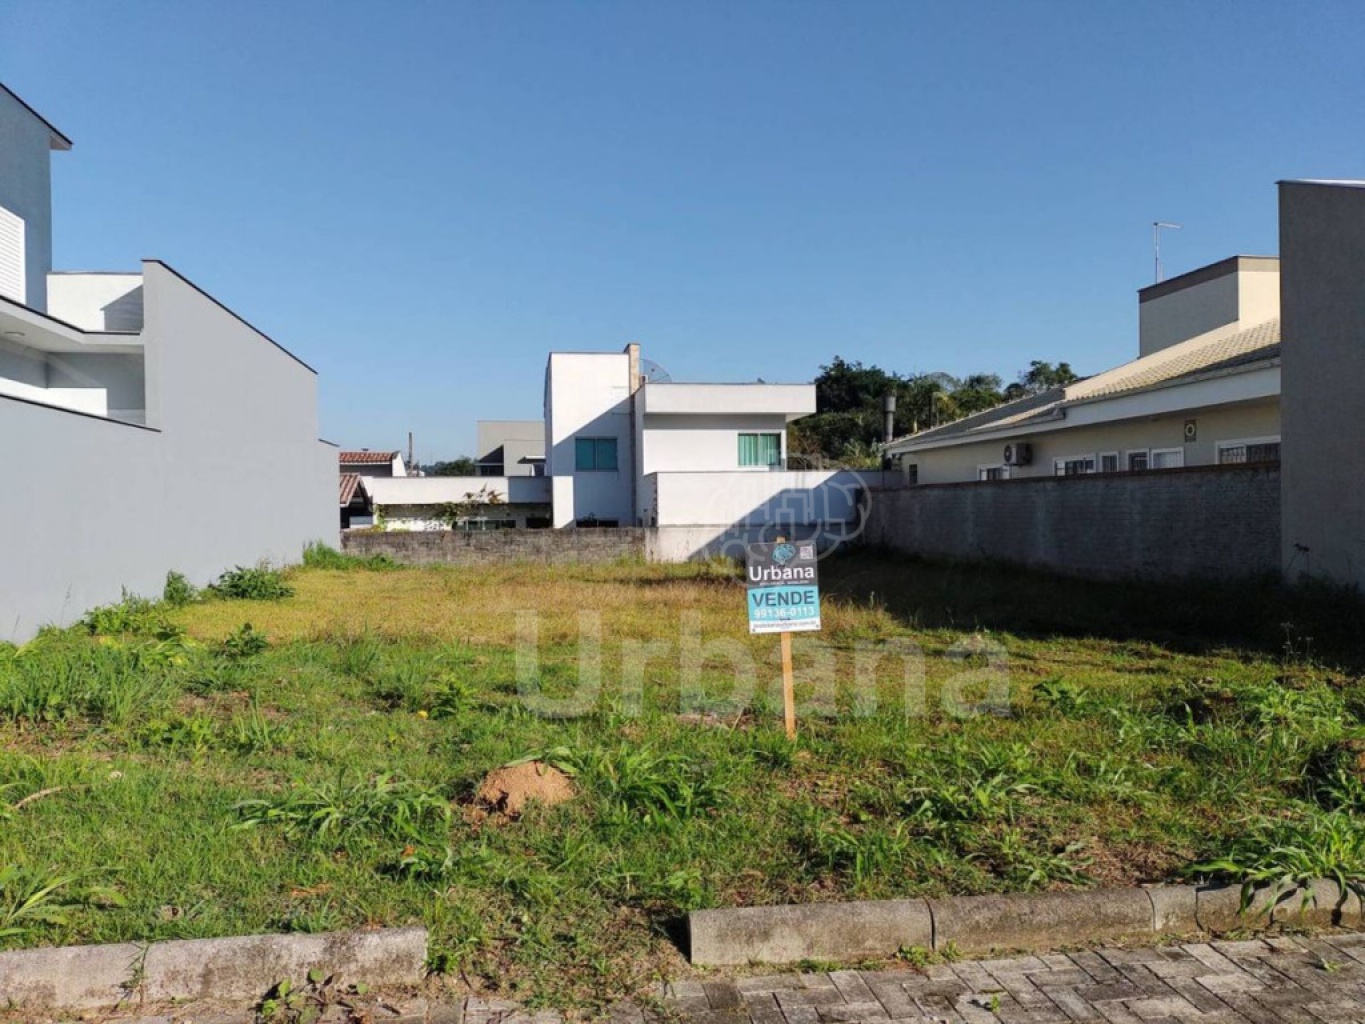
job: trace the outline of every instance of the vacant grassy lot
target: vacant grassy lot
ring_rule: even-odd
[[[953,568],[861,555],[825,562],[826,630],[795,640],[802,734],[794,745],[781,735],[775,638],[748,637],[736,573],[721,566],[371,570],[324,558],[288,576],[292,597],[115,607],[17,650],[0,647],[0,947],[424,922],[433,930],[433,969],[534,1002],[600,1002],[684,967],[668,935],[683,911],[704,906],[1125,884],[1216,874],[1231,878],[1326,874],[1365,879],[1365,688],[1355,670],[1360,608],[1349,596],[1248,587],[1213,589],[1091,585],[999,570]],[[577,799],[512,821],[477,820],[467,805],[490,769],[533,755],[573,773]],[[562,716],[529,709],[527,688]]]

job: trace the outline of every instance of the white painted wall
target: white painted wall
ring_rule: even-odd
[[[148,261],[143,269],[151,429],[0,398],[0,453],[10,473],[10,485],[0,489],[0,521],[26,524],[0,543],[0,639],[25,639],[46,623],[69,623],[95,605],[118,600],[122,589],[159,596],[167,571],[177,569],[201,585],[236,564],[296,561],[309,541],[337,542],[336,450],[317,441],[315,373],[161,264]]]
[[[486,488],[491,493],[495,493],[504,502],[512,504],[549,504],[552,482],[542,477],[458,477],[429,476],[425,477],[374,478],[362,477],[361,486],[376,505],[435,505],[464,501],[467,494],[475,494]]]
[[[774,414],[793,419],[816,412],[815,387],[811,384],[783,384],[749,383],[731,384],[649,383],[640,388],[644,413],[723,414]]]
[[[771,414],[725,414],[687,415],[669,414],[645,414],[643,421],[642,448],[644,473],[683,471],[736,471],[768,473],[773,471],[766,467],[739,467],[738,436],[742,433],[779,433],[782,437],[782,456],[786,455],[786,414]]]
[[[698,473],[678,472],[651,474],[649,480],[657,496],[658,526],[722,526],[783,524],[810,525],[850,521],[855,515],[858,492],[866,488],[863,476],[853,471],[811,471],[754,473],[735,471],[727,473],[709,472]]]
[[[108,414],[107,390],[100,388],[81,388],[41,387],[13,380],[0,376],[0,395],[47,404],[58,408],[72,410],[103,417]]]
[[[141,273],[102,273],[64,272],[49,274],[47,280],[47,312],[52,316],[87,331],[102,332],[139,332],[143,325],[143,298]]]
[[[49,354],[47,372],[48,387],[53,390],[61,388],[98,389],[105,393],[105,416],[136,423],[145,423],[145,375],[142,355],[94,352]]]
[[[546,390],[547,476],[573,478],[572,488],[554,487],[556,527],[592,516],[618,521],[622,525],[634,524],[635,445],[630,383],[629,356],[625,353],[551,353],[547,366]],[[580,437],[611,437],[617,440],[617,470],[613,472],[576,472],[575,467],[575,440]]]

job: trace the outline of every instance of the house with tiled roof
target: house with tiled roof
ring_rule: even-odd
[[[1236,256],[1139,290],[1139,358],[1110,370],[890,442],[886,451],[914,484],[1004,480],[1040,476],[1149,471],[1252,462],[1280,461],[1280,379],[1279,260],[1272,257]]]
[[[373,451],[368,448],[358,450],[343,450],[338,452],[339,471],[343,474],[356,474],[367,477],[402,477],[408,475],[406,466],[400,451]]]

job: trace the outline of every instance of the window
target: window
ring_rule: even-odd
[[[500,477],[504,475],[504,465],[501,463],[479,463],[477,475],[484,477]]]
[[[1054,459],[1054,473],[1058,476],[1070,476],[1096,473],[1096,457],[1093,455],[1073,456]]]
[[[758,466],[778,466],[781,462],[781,433],[739,433],[738,438],[738,462],[741,467]]]
[[[1002,465],[978,466],[978,481],[992,481],[1009,479],[1009,467]]]
[[[1149,453],[1145,450],[1131,451],[1126,454],[1128,460],[1127,467],[1129,471],[1146,471],[1149,467]]]
[[[1109,473],[1118,472],[1120,468],[1120,460],[1118,452],[1109,452],[1099,454],[1099,471],[1102,473]]]
[[[611,472],[618,470],[617,453],[617,438],[600,438],[580,437],[575,440],[575,451],[576,457],[575,470],[579,472]]]
[[[0,207],[0,294],[22,304],[27,303],[26,288],[26,268],[25,221],[7,209]]]
[[[1164,469],[1181,468],[1184,464],[1184,450],[1179,448],[1171,449],[1153,449],[1150,454],[1150,469]]]
[[[1220,442],[1217,446],[1217,463],[1221,465],[1233,464],[1278,463],[1280,459],[1280,438],[1258,438],[1228,442]]]

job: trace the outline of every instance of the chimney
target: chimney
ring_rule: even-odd
[[[896,405],[896,397],[894,392],[888,392],[883,399],[882,405],[884,417],[884,443],[890,444],[894,437],[894,424]]]
[[[624,350],[628,357],[629,390],[632,395],[641,386],[640,360],[640,345],[636,343],[629,343]]]

